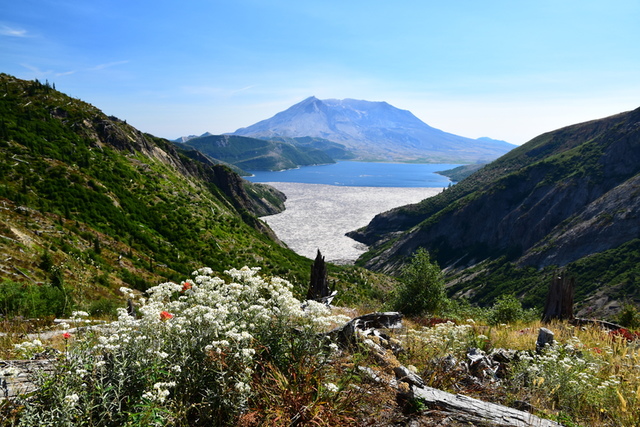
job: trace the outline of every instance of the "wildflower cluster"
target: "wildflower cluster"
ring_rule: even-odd
[[[539,354],[526,351],[518,352],[515,363],[511,371],[512,386],[516,389],[524,390],[544,396],[561,410],[578,412],[587,408],[597,407],[605,414],[608,408],[619,405],[621,401],[627,403],[621,391],[624,385],[621,381],[623,367],[617,362],[612,364],[609,360],[615,351],[610,347],[590,348],[582,343],[578,337],[573,336],[564,344],[547,345]],[[630,370],[638,369],[640,365],[632,366],[636,357],[629,354]],[[637,390],[631,390],[630,397],[637,401]]]
[[[31,341],[26,341],[18,344],[14,344],[14,350],[21,356],[25,358],[30,358],[34,355],[44,350],[43,344],[40,339],[35,339]]]
[[[227,419],[245,408],[252,391],[251,385],[260,354],[267,353],[272,356],[282,348],[273,345],[295,330],[314,332],[333,323],[344,322],[346,318],[332,316],[328,307],[311,302],[303,304],[293,296],[291,282],[275,277],[266,279],[258,275],[259,268],[245,268],[225,271],[232,279],[229,283],[214,275],[210,268],[202,268],[193,273],[193,280],[181,283],[163,283],[148,290],[146,298],[138,297],[126,287],[120,290],[130,299],[136,298],[138,315],[134,316],[125,309],[118,309],[118,320],[91,336],[75,340],[67,351],[58,384],[59,396],[45,393],[27,405],[27,418],[30,413],[58,421],[62,412],[74,425],[91,424],[91,418],[100,416],[94,405],[98,403],[108,412],[119,406],[120,422],[126,424],[127,420],[166,417],[174,411],[187,418],[195,411]],[[72,404],[78,411],[59,411]],[[224,423],[224,419],[214,419],[213,423]]]
[[[410,351],[417,353],[430,354],[431,357],[436,356],[433,352],[443,353],[439,355],[460,353],[467,350],[471,343],[474,337],[474,331],[473,326],[467,324],[457,325],[450,321],[441,323],[437,323],[432,327],[427,326],[416,329],[408,329],[405,336],[399,338]]]

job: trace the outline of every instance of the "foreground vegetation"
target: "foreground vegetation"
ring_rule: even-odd
[[[434,415],[418,400],[396,400],[396,389],[373,380],[361,367],[368,367],[384,376],[386,367],[365,346],[343,347],[322,334],[358,314],[356,310],[338,309],[296,299],[290,282],[277,277],[260,275],[256,267],[227,271],[221,279],[207,268],[194,272],[193,278],[177,283],[168,282],[149,289],[145,296],[126,287],[120,291],[136,302],[136,318],[124,308],[118,310],[118,319],[94,330],[68,329],[80,325],[89,313],[75,312],[71,320],[48,341],[31,339],[8,348],[10,340],[19,341],[17,335],[4,336],[4,358],[30,357],[52,346],[61,350],[54,372],[37,376],[38,390],[26,398],[2,402],[3,425],[143,426],[152,425],[194,426],[201,425],[387,425],[414,417],[427,420]],[[403,349],[397,360],[417,373],[432,387],[511,406],[524,405],[539,416],[555,419],[568,426],[637,426],[640,415],[640,349],[635,334],[626,330],[613,334],[594,327],[575,327],[563,322],[544,326],[556,333],[556,344],[536,353],[535,343],[540,323],[512,297],[503,297],[490,309],[483,310],[459,303],[455,304],[443,297],[437,313],[448,318],[419,315],[406,320],[403,329],[388,331]],[[508,349],[509,358],[496,369],[474,379],[469,375],[467,351],[473,347],[490,355],[498,349]],[[426,253],[413,261],[413,272],[432,269]],[[403,301],[399,292],[392,304]]]

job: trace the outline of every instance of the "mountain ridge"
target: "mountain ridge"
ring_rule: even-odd
[[[261,170],[270,170],[274,171],[295,168],[301,166],[335,163],[335,160],[324,151],[311,146],[281,141],[275,141],[232,135],[210,135],[190,139],[183,144],[187,147],[191,147],[215,159],[232,165],[240,169],[240,174],[249,175],[243,171]]]
[[[554,273],[553,269],[562,268],[577,275],[584,283],[577,293],[584,301],[597,289],[592,281],[594,272],[605,267],[599,266],[588,272],[584,268],[587,259],[595,260],[625,245],[632,244],[640,237],[638,215],[639,207],[638,174],[640,170],[640,109],[566,127],[539,136],[499,158],[437,196],[417,204],[403,207],[378,215],[364,228],[350,233],[350,237],[374,247],[358,263],[378,271],[392,272],[401,267],[406,257],[421,246],[435,254],[440,264],[456,279],[452,291],[476,295],[475,300],[485,302],[497,293],[486,284],[508,265],[526,277],[527,284],[509,288],[523,296],[541,295],[540,279]],[[620,286],[634,296],[639,292],[631,276],[637,265],[626,263],[606,266],[617,274],[602,286]],[[531,268],[545,273],[532,273]]]
[[[422,161],[432,163],[466,163],[485,162],[495,159],[516,146],[488,138],[474,139],[458,136],[432,127],[423,122],[409,111],[399,109],[383,101],[376,102],[351,99],[334,99],[322,100],[311,96],[268,119],[263,120],[245,128],[241,128],[230,134],[268,139],[278,137],[312,137],[321,138],[344,145],[361,159],[368,160]]]

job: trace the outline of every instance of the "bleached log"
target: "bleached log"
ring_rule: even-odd
[[[463,395],[449,393],[429,387],[422,388],[414,388],[414,393],[415,397],[420,399],[430,406],[435,406],[442,409],[446,412],[450,412],[458,418],[465,421],[483,423],[487,425],[498,426],[533,427],[561,427],[561,424],[541,418],[527,412],[504,406],[483,401]]]

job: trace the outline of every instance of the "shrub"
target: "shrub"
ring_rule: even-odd
[[[492,310],[489,316],[489,323],[496,325],[497,324],[505,324],[512,323],[523,320],[525,312],[520,301],[512,293],[507,295],[503,295],[497,298],[492,308]]]
[[[63,316],[69,313],[72,305],[72,301],[66,289],[62,286],[55,286],[51,284],[44,284],[40,285],[30,284],[23,284],[11,281],[5,281],[0,284],[0,313],[6,316],[21,316],[31,318],[35,318],[53,316]]]
[[[90,303],[88,310],[89,314],[93,317],[103,317],[116,318],[117,312],[118,304],[113,300],[105,298],[100,298]]]
[[[413,256],[410,264],[405,267],[401,274],[402,283],[398,290],[393,303],[395,309],[409,316],[416,316],[423,315],[427,313],[435,314],[445,307],[447,300],[445,291],[443,275],[437,263],[431,262],[429,253],[423,248],[419,248]]]
[[[618,315],[617,320],[619,324],[625,327],[629,328],[636,329],[640,328],[640,314],[637,309],[634,305],[629,303],[625,303],[621,311]]]

